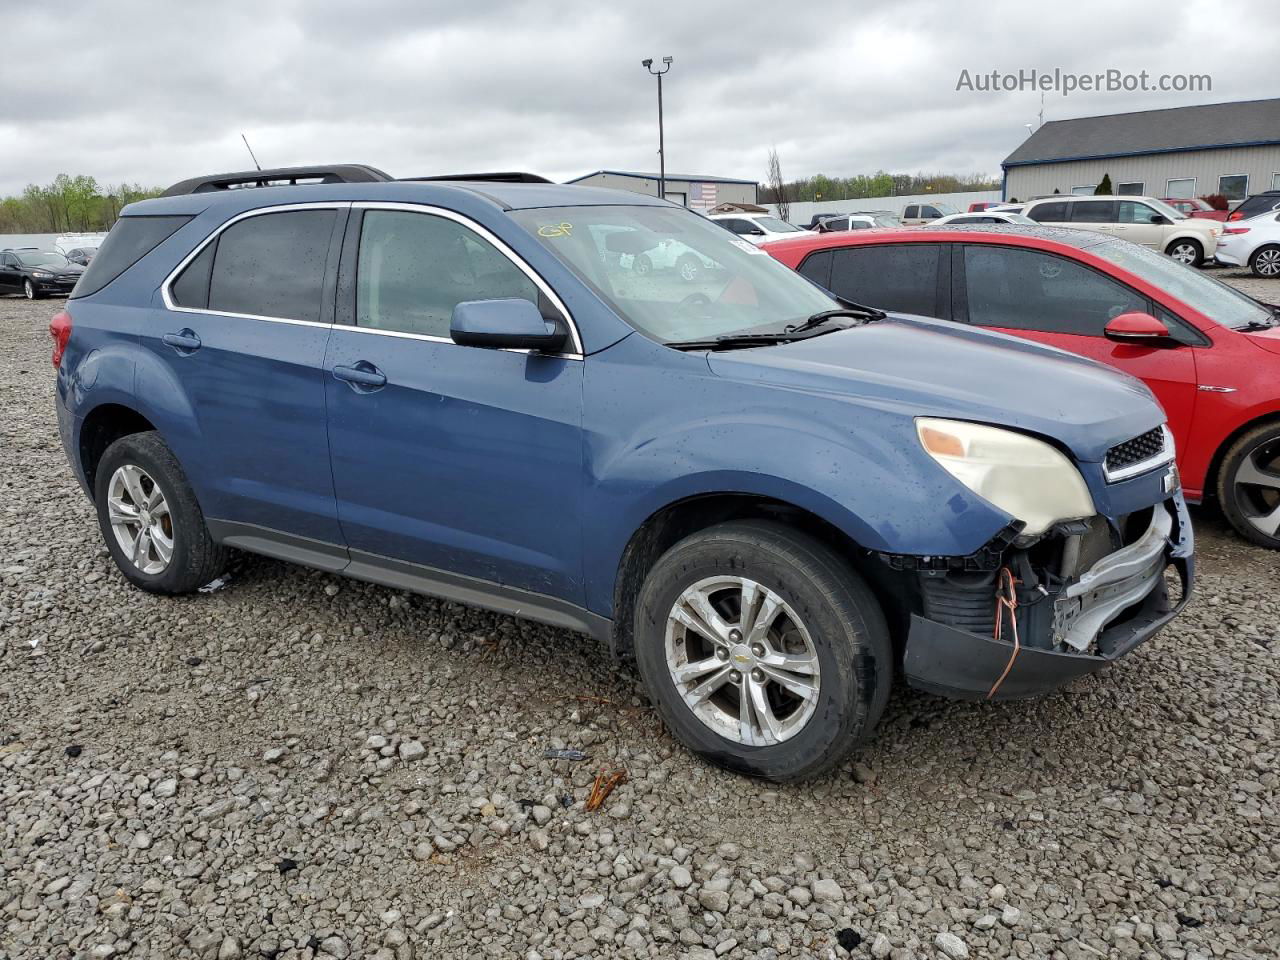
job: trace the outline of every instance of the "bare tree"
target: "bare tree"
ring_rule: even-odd
[[[769,153],[768,168],[768,183],[777,207],[778,216],[785,221],[789,222],[790,209],[787,194],[787,186],[782,177],[779,159],[776,148],[772,148]]]

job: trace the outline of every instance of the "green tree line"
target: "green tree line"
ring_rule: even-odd
[[[791,202],[838,200],[931,193],[947,193],[991,190],[1000,188],[1000,181],[985,174],[960,175],[937,173],[906,174],[878,171],[873,174],[864,174],[848,177],[830,177],[822,175],[786,182],[783,187],[786,199]],[[770,186],[762,186],[759,193],[760,203],[779,203],[776,189]]]
[[[83,175],[74,176],[62,173],[47,185],[29,184],[20,195],[0,198],[0,233],[42,233],[95,232],[108,230],[115,221],[121,208],[131,202],[159,195],[163,188],[150,188],[137,184],[99,185],[94,177]]]

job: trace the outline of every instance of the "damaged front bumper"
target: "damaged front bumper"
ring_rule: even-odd
[[[1007,613],[1001,640],[994,639],[993,630],[974,630],[973,616],[950,616],[957,608],[957,600],[926,605],[925,615],[913,613],[904,658],[904,672],[912,686],[931,692],[962,699],[1019,699],[1051,691],[1084,674],[1091,673],[1128,654],[1180,613],[1191,597],[1194,577],[1194,535],[1180,494],[1153,509],[1145,531],[1128,544],[1106,554],[1078,575],[1058,579],[1031,573],[1031,589],[1024,581],[1019,588],[1020,603],[1016,615],[1020,643],[1016,652]],[[984,595],[981,581],[970,588],[974,604],[990,601],[993,621],[998,614],[994,590]],[[1181,580],[1181,597],[1172,602],[1165,574],[1171,567]],[[1024,562],[1021,569],[1031,572],[1033,568]]]

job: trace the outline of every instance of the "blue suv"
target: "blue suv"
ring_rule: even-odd
[[[782,780],[811,776],[840,760],[876,726],[896,674],[923,690],[969,698],[1015,698],[1041,693],[1123,657],[1173,618],[1190,596],[1193,542],[1162,411],[1144,386],[1099,364],[1020,340],[921,317],[885,314],[832,296],[704,217],[656,198],[503,174],[397,182],[369,166],[332,166],[200,177],[126,209],[52,326],[59,431],[71,466],[96,506],[107,548],[127,580],[152,593],[183,594],[218,576],[232,547],[590,633],[636,664],[670,731],[697,753],[737,771]],[[673,266],[690,251],[702,267],[692,275]]]

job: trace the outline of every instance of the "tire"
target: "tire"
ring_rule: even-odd
[[[26,299],[33,300],[42,299],[45,295],[36,288],[30,279],[24,279],[23,292]]]
[[[1268,245],[1260,248],[1254,252],[1249,261],[1249,266],[1253,274],[1259,278],[1274,279],[1280,276],[1280,246],[1274,245]]]
[[[1218,473],[1216,494],[1223,513],[1234,529],[1250,542],[1273,549],[1280,549],[1280,423],[1274,422],[1256,427],[1243,435],[1229,448],[1224,456]],[[1261,484],[1249,483],[1250,478],[1262,480]]]
[[[702,271],[702,265],[696,256],[689,254],[685,254],[678,259],[676,266],[679,274],[684,281],[691,283],[695,282],[700,278]]]
[[[1183,238],[1172,241],[1167,247],[1165,253],[1172,258],[1189,266],[1199,268],[1205,259],[1202,245],[1197,241],[1191,239]]]
[[[95,501],[104,542],[124,577],[142,590],[160,594],[188,594],[220,575],[226,567],[226,550],[212,541],[197,499],[176,457],[156,432],[143,432],[122,437],[106,448],[95,473]],[[122,539],[130,539],[135,529],[145,526],[149,532],[140,563],[133,558],[139,554],[126,552]],[[126,517],[137,499],[147,502],[147,509],[131,521],[115,524],[110,503],[116,503],[115,519]],[[163,538],[167,531],[169,559],[164,560]],[[153,499],[157,489],[161,499]]]
[[[740,773],[779,781],[793,781],[815,776],[840,763],[875,727],[887,701],[892,679],[892,649],[883,613],[867,585],[847,561],[816,539],[774,521],[752,520],[720,524],[691,535],[668,550],[650,570],[638,597],[635,627],[636,656],[642,678],[666,725],[685,746],[709,761]],[[707,636],[672,619],[679,602],[682,613],[693,609],[684,599],[704,590],[723,617],[720,627],[738,627],[742,594],[717,585],[736,580],[749,582],[758,597],[753,606],[763,617],[766,603],[779,602],[768,623],[767,648],[726,632],[730,641],[717,652]],[[768,715],[783,728],[781,736],[742,737],[741,693],[758,690],[770,705]],[[816,664],[816,675],[762,671],[757,656]],[[816,694],[797,698],[771,678],[780,673]],[[691,663],[703,669],[681,689],[673,671]],[[695,708],[687,701],[692,687],[716,690]],[[765,729],[764,713],[754,712],[757,734]],[[727,678],[715,662],[731,668]]]
[[[632,265],[633,271],[638,275],[644,276],[649,274],[652,269],[652,263],[649,257],[643,253],[634,257]]]

